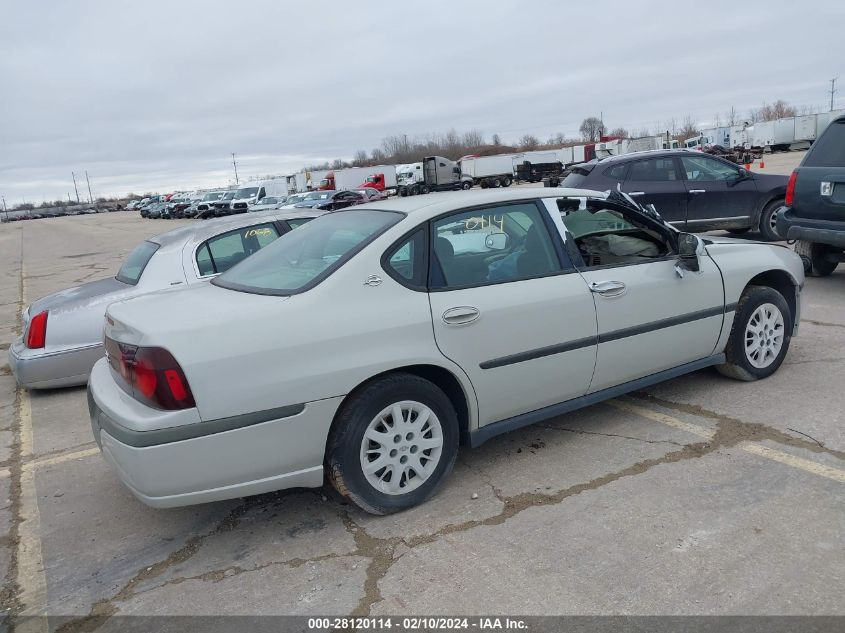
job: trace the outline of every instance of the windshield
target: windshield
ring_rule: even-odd
[[[238,199],[249,198],[255,196],[258,191],[258,187],[248,187],[246,188],[242,188],[237,191],[235,197]]]
[[[294,194],[290,196],[289,196],[287,200],[288,203],[294,203],[299,202],[305,199],[306,195],[307,194]]]
[[[236,290],[258,294],[287,295],[304,291],[316,285],[384,231],[402,218],[401,214],[389,211],[374,211],[362,210],[340,212],[322,216],[284,235],[273,243],[237,265],[213,281],[215,285]]]
[[[334,191],[316,191],[307,194],[304,199],[307,200],[321,200],[328,199]]]
[[[116,277],[117,280],[126,284],[133,285],[137,284],[146,266],[154,254],[158,250],[159,245],[152,242],[145,241],[135,248],[124,261]]]
[[[217,200],[220,198],[221,194],[218,192],[214,192],[212,193],[207,193],[202,199],[202,201],[212,201]]]
[[[234,197],[236,192],[228,192],[220,199],[223,200],[232,200]]]

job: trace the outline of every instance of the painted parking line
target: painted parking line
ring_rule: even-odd
[[[835,468],[807,459],[795,456],[779,450],[770,448],[754,442],[745,441],[738,444],[737,448],[745,452],[798,469],[817,476],[827,478],[845,484],[845,470]],[[715,431],[702,426],[686,422],[675,417],[640,406],[626,401],[614,400],[604,403],[610,406],[671,427],[685,431],[704,439],[713,439]]]
[[[689,423],[669,415],[646,408],[626,401],[614,400],[603,403],[615,408],[632,413],[637,415],[689,433],[705,439],[711,439],[715,436],[715,431],[702,426]]]

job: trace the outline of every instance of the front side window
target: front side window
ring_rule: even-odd
[[[672,247],[661,234],[610,206],[603,207],[601,202],[594,202],[587,208],[570,209],[559,203],[562,220],[568,233],[574,241],[585,267],[607,266],[649,262],[671,254]]]
[[[208,240],[196,250],[196,256],[197,268],[201,276],[222,273],[247,257],[255,253],[279,238],[279,233],[275,225],[268,223],[246,227],[217,236]]]
[[[559,272],[562,268],[550,236],[537,206],[531,202],[473,210],[456,214],[435,221],[432,225],[432,265],[431,286],[446,289],[519,280]]]
[[[154,254],[158,250],[159,245],[152,242],[145,241],[135,248],[124,261],[116,277],[117,280],[123,283],[131,285],[136,285],[140,279],[146,266]]]
[[[720,161],[702,156],[682,156],[681,159],[687,181],[723,181],[734,180],[738,178],[739,174],[737,169],[725,164]]]
[[[403,217],[400,213],[388,211],[364,211],[338,212],[319,217],[287,234],[253,257],[214,280],[215,285],[236,290],[260,294],[287,295],[305,291],[317,284],[341,266],[374,239]]]
[[[669,157],[665,158],[654,158],[646,160],[637,161],[631,164],[628,176],[628,181],[639,181],[643,182],[656,181],[673,181],[681,179],[677,175],[673,158]]]

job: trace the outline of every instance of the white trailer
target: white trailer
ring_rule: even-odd
[[[732,149],[740,148],[749,149],[751,145],[751,136],[750,131],[754,128],[749,128],[748,124],[742,124],[738,125],[730,126],[729,137],[729,147]]]
[[[834,119],[845,113],[845,110],[840,109],[838,110],[834,110],[824,113],[820,113],[816,115],[816,139],[820,136],[822,132],[828,125]]]
[[[558,159],[562,164],[565,167],[573,163],[574,161],[573,147],[564,147],[555,151]]]
[[[579,145],[572,147],[573,153],[573,163],[582,163],[586,161],[585,154],[585,145]]]
[[[756,148],[770,149],[774,142],[774,121],[765,121],[763,122],[757,122],[747,130],[751,133],[751,147]]]
[[[795,117],[795,141],[800,142],[805,141],[810,142],[816,139],[816,135],[817,115],[806,115]]]
[[[480,157],[472,156],[463,157],[459,162],[461,173],[472,178],[473,183],[484,188],[490,187],[511,186],[514,177],[513,166],[513,157],[518,154],[501,154],[497,155]]]
[[[784,149],[791,145],[795,140],[795,119],[791,117],[774,120],[773,145]]]

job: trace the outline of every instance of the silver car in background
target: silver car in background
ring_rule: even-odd
[[[103,320],[106,309],[112,302],[167,288],[194,285],[214,277],[294,228],[323,213],[319,211],[304,210],[300,211],[264,211],[185,226],[148,239],[137,246],[126,258],[116,276],[73,287],[37,300],[25,310],[23,334],[14,341],[9,350],[10,366],[19,384],[30,389],[54,388],[85,384],[95,362],[104,355],[102,339]]]

